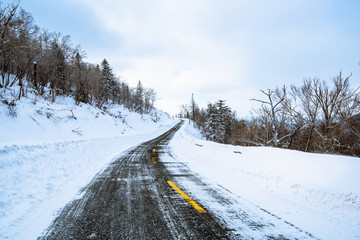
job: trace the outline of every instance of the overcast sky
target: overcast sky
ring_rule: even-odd
[[[87,52],[87,62],[99,63],[106,57],[116,74],[124,78],[131,86],[135,86],[140,79],[146,87],[154,88],[158,94],[157,107],[172,114],[178,113],[181,104],[189,103],[193,92],[199,107],[205,107],[208,102],[214,102],[220,99],[226,100],[228,105],[237,112],[239,117],[248,116],[251,108],[258,107],[258,103],[249,101],[250,98],[261,98],[260,89],[265,89],[292,85],[300,86],[305,77],[318,77],[329,82],[341,69],[344,75],[352,73],[351,86],[360,86],[360,1],[356,0],[185,0],[178,1],[164,0],[34,0],[22,0],[21,6],[33,15],[35,21],[40,27],[70,35],[73,43],[78,44]]]

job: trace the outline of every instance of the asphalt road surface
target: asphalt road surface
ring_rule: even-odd
[[[79,197],[67,204],[62,210],[40,239],[250,239],[232,230],[223,219],[219,219],[211,210],[206,208],[190,191],[177,184],[179,178],[188,179],[212,194],[215,200],[224,205],[231,202],[220,196],[220,190],[208,189],[208,185],[187,169],[184,164],[179,163],[179,168],[186,169],[175,174],[169,167],[176,168],[176,164],[161,162],[159,156],[175,132],[181,127],[182,122],[167,132],[152,140],[141,144],[131,149],[114,161],[103,171],[97,174],[92,180],[82,191]],[[265,224],[239,218],[250,218],[245,214],[238,211],[234,215],[254,229],[264,227]],[[287,239],[282,235],[267,236],[268,239]]]

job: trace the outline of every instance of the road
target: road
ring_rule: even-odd
[[[166,151],[166,145],[176,131],[182,126],[181,122],[167,132],[152,140],[141,144],[129,150],[113,162],[103,171],[97,174],[87,186],[83,188],[79,196],[65,206],[40,239],[249,239],[247,235],[236,232],[228,226],[227,221],[218,217],[215,211],[211,209],[187,187],[180,183],[189,181],[208,193],[211,193],[214,202],[231,207],[232,201],[223,196],[223,190],[213,188],[196,175],[186,168],[186,164],[180,163],[162,162],[159,156]],[[250,228],[255,233],[265,227],[276,229],[276,223],[265,223],[262,219],[258,220],[242,210],[236,210],[229,218],[237,219]],[[263,235],[267,239],[288,239],[281,234]],[[282,222],[274,216],[274,222]],[[294,232],[303,232],[299,229],[295,228]],[[310,237],[305,232],[304,237]]]

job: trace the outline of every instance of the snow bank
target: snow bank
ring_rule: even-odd
[[[305,153],[297,151],[263,147],[245,147],[226,145],[202,140],[198,132],[187,123],[174,137],[169,146],[174,157],[182,162],[188,162],[190,168],[212,182],[219,184],[239,196],[293,224],[322,239],[360,239],[360,158],[334,155]]]
[[[59,209],[75,197],[79,190],[87,184],[95,174],[105,168],[112,160],[131,147],[160,135],[174,125],[177,121],[170,119],[165,113],[157,112],[143,116],[129,111],[121,106],[109,107],[105,112],[85,104],[75,105],[72,98],[59,98],[54,104],[47,101],[25,98],[16,103],[17,118],[9,116],[8,109],[0,105],[0,239],[36,239],[51,222]]]

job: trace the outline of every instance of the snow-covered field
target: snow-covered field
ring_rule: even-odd
[[[110,108],[105,112],[85,104],[76,106],[71,98],[60,98],[53,104],[47,101],[24,98],[16,105],[17,118],[9,116],[7,108],[0,106],[0,239],[36,239],[41,233],[52,221],[57,211],[76,196],[80,189],[86,185],[96,173],[105,168],[113,159],[124,151],[133,146],[156,137],[170,128],[178,121],[170,118],[165,114],[160,112],[142,116],[119,106]]]
[[[178,131],[169,145],[171,156],[175,161],[186,162],[192,171],[197,172],[200,176],[216,185],[220,185],[249,202],[256,207],[265,209],[285,221],[293,224],[303,230],[312,234],[315,238],[326,239],[360,239],[360,159],[352,157],[322,154],[314,154],[288,150],[264,147],[243,147],[219,144],[203,140],[195,129],[187,123]],[[226,212],[222,218],[226,219]],[[233,226],[235,230],[239,226]],[[165,162],[171,159],[164,159]]]

